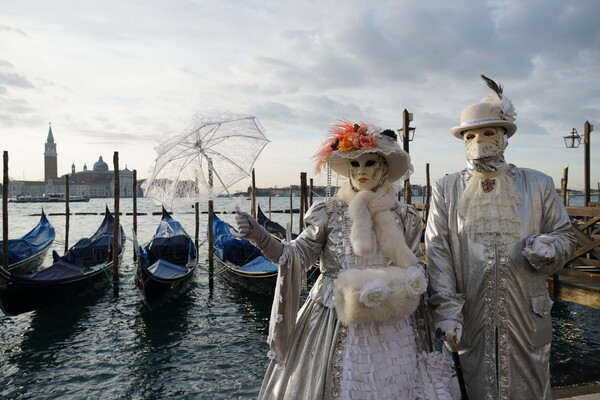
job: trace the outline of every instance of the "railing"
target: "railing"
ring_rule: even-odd
[[[577,247],[574,254],[562,270],[548,278],[548,285],[551,296],[576,303],[600,309],[600,203],[590,203],[591,207],[566,207],[571,219],[577,242]]]

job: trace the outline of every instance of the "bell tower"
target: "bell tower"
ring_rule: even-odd
[[[58,177],[57,172],[57,157],[56,146],[53,135],[50,122],[49,124],[49,130],[47,140],[45,144],[44,161],[45,178],[45,182],[48,182],[49,179],[55,179]]]

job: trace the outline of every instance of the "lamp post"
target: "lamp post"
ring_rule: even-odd
[[[403,139],[403,149],[409,154],[409,142],[414,139],[415,127],[409,127],[410,122],[413,120],[413,114],[404,109],[403,114],[403,126],[398,131],[400,135]],[[411,191],[410,180],[406,179],[404,183],[404,202],[407,204],[411,204]]]
[[[588,207],[590,200],[590,134],[593,129],[593,125],[586,121],[584,124],[584,133],[583,137],[584,145],[584,165],[585,195],[584,205]],[[573,128],[569,136],[564,136],[565,144],[567,148],[577,148],[581,142],[581,137],[575,128]]]

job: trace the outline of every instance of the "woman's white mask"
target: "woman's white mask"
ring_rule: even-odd
[[[350,169],[349,174],[351,186],[356,190],[360,191],[377,189],[387,177],[387,164],[381,155],[374,153],[365,153],[354,159],[350,160]]]
[[[508,143],[504,128],[500,127],[482,127],[468,130],[463,133],[463,139],[465,144],[466,160],[475,160],[502,155]]]

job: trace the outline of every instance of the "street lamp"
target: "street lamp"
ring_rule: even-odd
[[[409,154],[409,142],[414,139],[415,127],[409,127],[410,122],[413,120],[413,114],[404,109],[403,114],[403,124],[402,128],[398,129],[398,132],[403,139],[403,149]],[[411,188],[409,179],[406,179],[404,185],[404,202],[407,204],[411,204]]]
[[[588,206],[590,201],[590,132],[593,131],[593,125],[586,121],[584,125],[584,133],[583,137],[584,143],[584,160],[585,168],[584,166],[585,176],[585,195],[584,206]],[[581,136],[577,132],[577,130],[573,127],[570,136],[564,136],[565,143],[567,148],[577,148],[581,141]]]
[[[580,136],[575,128],[573,128],[570,135],[568,136],[564,136],[565,144],[567,148],[577,148],[579,145],[581,141],[581,136]]]

